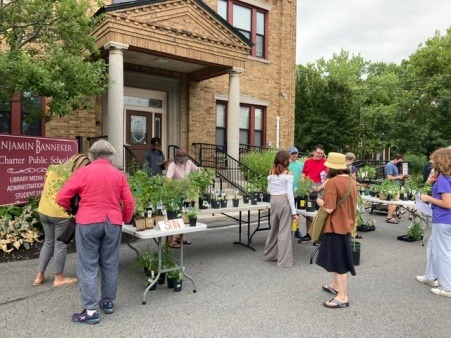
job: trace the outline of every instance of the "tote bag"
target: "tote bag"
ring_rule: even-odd
[[[320,207],[315,216],[312,222],[309,232],[310,235],[314,244],[316,244],[320,242],[324,229],[328,216],[329,218],[329,213],[326,212],[323,208],[324,207]]]

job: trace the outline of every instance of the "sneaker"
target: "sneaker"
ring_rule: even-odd
[[[312,242],[312,240],[309,234],[307,234],[299,240],[299,243],[305,244],[303,243],[308,243]]]
[[[302,235],[300,231],[299,230],[298,228],[295,232],[294,237],[300,239],[302,239]]]
[[[447,297],[451,297],[451,291],[447,291],[443,290],[442,286],[437,288],[431,288],[431,292],[433,292],[433,293],[438,295]]]
[[[114,304],[113,302],[101,301],[99,303],[99,307],[102,309],[105,314],[111,314],[113,313],[115,309]]]
[[[72,322],[76,323],[95,324],[99,323],[100,321],[99,313],[97,310],[93,315],[89,316],[87,313],[87,311],[85,308],[81,313],[77,313],[73,314],[72,318]]]
[[[439,285],[439,284],[438,280],[428,280],[425,275],[421,276],[417,276],[416,279],[420,282],[434,287],[438,287]]]

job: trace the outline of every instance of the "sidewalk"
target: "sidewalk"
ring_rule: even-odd
[[[232,244],[238,237],[238,229],[216,216],[210,221],[216,225],[210,230],[193,234],[188,237],[194,244],[185,247],[185,269],[196,281],[197,293],[192,293],[192,284],[185,279],[182,292],[175,293],[165,285],[158,285],[157,290],[148,293],[146,306],[141,304],[146,278],[142,271],[134,268],[136,253],[124,244],[121,248],[120,275],[116,311],[113,315],[101,315],[101,323],[93,326],[71,323],[71,314],[81,310],[78,286],[54,289],[51,280],[39,287],[31,286],[36,270],[37,260],[0,264],[0,309],[2,316],[0,331],[2,337],[142,337],[146,336],[167,337],[281,337],[321,337],[325,336],[352,337],[392,337],[396,336],[423,337],[448,337],[451,324],[449,313],[451,299],[431,294],[430,287],[416,281],[414,276],[424,274],[427,247],[418,242],[410,243],[398,241],[396,237],[407,232],[407,219],[398,225],[386,224],[384,214],[366,215],[376,219],[376,231],[363,233],[361,260],[356,277],[350,276],[349,293],[350,307],[346,309],[327,309],[321,304],[333,297],[320,289],[322,284],[330,283],[330,274],[314,264],[309,264],[310,255],[316,247],[293,240],[295,264],[291,269],[277,268],[274,263],[262,261],[263,250],[268,231],[255,233],[252,244],[256,252],[242,246]],[[76,254],[69,254],[66,263],[66,275],[74,275],[76,270]],[[139,241],[134,244],[143,249],[147,246],[155,247],[154,241]],[[305,231],[305,222],[301,221],[301,231]]]

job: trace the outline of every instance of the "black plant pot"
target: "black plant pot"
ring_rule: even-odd
[[[351,242],[352,255],[355,267],[356,265],[357,267],[360,263],[361,244],[360,242]]]
[[[307,205],[307,198],[304,196],[300,197],[299,196],[298,208],[302,210],[305,210]]]
[[[251,203],[252,205],[256,205],[258,200],[259,199],[255,196],[252,196]]]
[[[396,238],[399,240],[409,242],[413,242],[417,241],[417,240],[413,238],[406,234],[407,235],[401,235]],[[423,235],[421,238],[422,241],[423,237]]]
[[[307,201],[306,211],[309,212],[314,212],[316,209],[316,204],[317,206],[316,200],[314,201],[311,200]]]
[[[177,217],[177,212],[175,211],[167,211],[167,216],[168,220],[172,219],[176,219]]]
[[[196,226],[197,222],[197,217],[195,218],[189,218],[189,223],[190,227]]]
[[[160,285],[165,283],[166,275],[166,273],[161,273],[159,278],[158,280],[158,284],[160,284]]]
[[[211,201],[209,197],[203,196],[205,197],[199,197],[199,209],[207,209],[208,207],[209,206],[204,206],[203,203],[205,201],[207,201],[209,205]]]
[[[212,200],[211,203],[212,208],[217,209],[219,209],[221,205],[220,202],[221,201],[216,200]]]
[[[248,203],[249,203],[250,196],[246,194],[244,195],[243,196],[243,203],[247,204]]]
[[[263,202],[270,202],[271,195],[269,194],[263,194]]]
[[[221,208],[227,208],[227,200],[221,200],[220,202]]]
[[[233,207],[238,207],[239,205],[239,199],[232,199],[232,203]]]
[[[174,288],[174,281],[176,280],[168,278],[167,279],[167,284],[168,288]]]
[[[182,280],[178,281],[179,280],[174,280],[174,286],[173,288],[174,292],[180,292],[182,289]]]

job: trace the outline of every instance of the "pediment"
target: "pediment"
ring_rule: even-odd
[[[211,43],[232,46],[239,49],[246,49],[250,48],[248,40],[239,35],[235,29],[223,20],[205,4],[198,0],[168,0],[166,1],[139,1],[133,6],[130,5],[124,8],[119,7],[115,10],[112,5],[107,12],[108,16],[121,20],[123,24],[135,27],[145,27],[141,30],[144,38],[146,34],[146,30],[166,31],[175,35],[182,35],[191,39],[198,40],[207,40]]]

